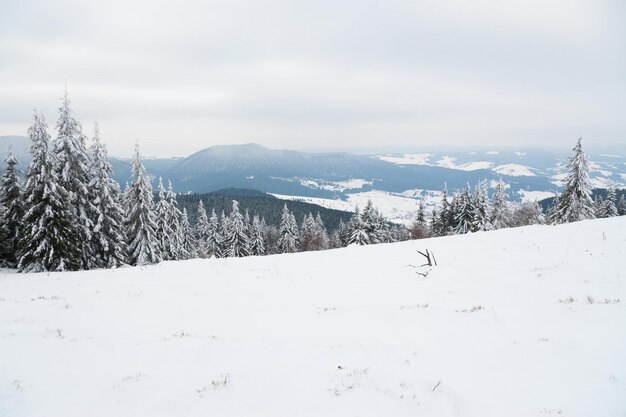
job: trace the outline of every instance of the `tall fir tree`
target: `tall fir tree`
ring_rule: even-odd
[[[509,227],[509,214],[506,199],[506,189],[503,181],[499,180],[496,185],[493,196],[493,200],[491,210],[491,216],[490,221],[494,229],[500,229]]]
[[[122,197],[118,183],[111,178],[113,171],[108,159],[107,147],[101,141],[98,126],[95,124],[93,142],[90,148],[90,169],[89,198],[94,210],[95,216],[92,221],[94,225],[92,233],[93,263],[89,266],[112,268],[127,263],[127,248],[124,230],[125,218],[125,212],[122,202]]]
[[[617,210],[618,208],[618,214],[619,216],[623,216],[626,215],[626,199],[625,194],[622,194],[622,195],[618,203]]]
[[[5,159],[6,167],[4,174],[0,178],[0,206],[3,210],[0,214],[0,251],[0,263],[10,267],[15,267],[18,261],[17,256],[18,245],[21,235],[21,225],[24,213],[21,184],[19,177],[19,171],[17,167],[19,163],[17,159],[14,155],[10,146]]]
[[[363,220],[362,215],[360,211],[358,206],[357,206],[353,215],[352,216],[348,226],[347,226],[350,232],[347,243],[349,245],[370,245],[370,237],[367,230],[367,226]]]
[[[324,250],[329,248],[329,236],[322,218],[319,212],[318,212],[315,219],[316,229],[316,238],[318,241],[317,245],[319,250]]]
[[[614,217],[619,215],[617,207],[616,191],[614,187],[610,187],[607,192],[607,198],[604,203],[604,217]]]
[[[209,258],[211,255],[209,249],[209,244],[210,234],[209,223],[205,207],[201,199],[198,204],[197,211],[197,220],[195,230],[195,236],[197,244],[197,253],[200,258]]]
[[[181,227],[182,213],[178,207],[178,202],[171,181],[168,180],[168,186],[166,195],[166,199],[168,203],[168,212],[167,217],[170,223],[170,227],[172,231],[172,235],[170,240],[171,246],[171,254],[173,259],[189,259],[191,255],[184,247],[183,241],[184,239]]]
[[[250,242],[246,230],[245,220],[239,209],[238,201],[234,200],[232,202],[232,211],[231,211],[224,241],[227,252],[227,256],[232,257],[244,257],[250,255]]]
[[[19,261],[18,268],[21,272],[31,272],[77,270],[81,267],[82,258],[80,236],[78,231],[73,225],[74,217],[71,210],[69,193],[62,183],[58,182],[53,170],[53,166],[49,150],[50,138],[44,118],[35,112],[32,125],[28,131],[31,142],[30,152],[32,156],[26,175],[23,197],[25,212],[22,223],[22,238],[19,243],[18,252]]]
[[[590,171],[589,166],[588,159],[582,148],[582,138],[579,138],[576,145],[573,149],[573,153],[569,160],[568,167],[568,172],[565,182],[564,190],[559,196],[555,217],[556,223],[566,223],[595,218],[593,201],[591,195],[591,184],[589,176]]]
[[[170,218],[171,210],[169,201],[168,201],[162,179],[160,176],[158,186],[158,201],[155,208],[156,235],[163,260],[176,260],[177,256],[176,252],[174,231],[172,227],[172,219]]]
[[[448,193],[447,184],[445,184],[442,193],[440,207],[438,211],[438,215],[433,218],[433,235],[438,236],[444,236],[451,233],[454,214],[451,208],[450,203],[448,199]]]
[[[456,234],[464,234],[473,231],[473,227],[475,216],[475,210],[474,201],[470,193],[469,184],[467,184],[463,192],[458,196],[455,213],[456,226],[454,230]]]
[[[180,227],[182,238],[182,253],[183,257],[180,259],[192,259],[197,257],[196,247],[197,245],[194,234],[194,232],[190,224],[187,209],[183,208],[181,219]]]
[[[286,203],[283,208],[279,230],[279,235],[278,246],[281,253],[294,253],[299,251],[299,233],[297,223],[294,216],[289,210]]]
[[[474,215],[472,223],[471,231],[475,232],[478,231],[484,231],[491,230],[492,226],[489,218],[490,204],[487,194],[487,185],[480,181],[476,186],[474,195],[472,196],[474,211]]]
[[[264,237],[263,226],[261,221],[258,216],[254,215],[251,225],[250,242],[250,249],[251,255],[261,256],[266,254]]]
[[[129,212],[127,220],[127,239],[129,247],[129,259],[131,264],[139,266],[161,262],[162,258],[158,238],[156,234],[156,224],[153,203],[153,195],[152,186],[149,178],[144,166],[141,161],[141,157],[138,143],[136,144],[134,157],[132,163],[132,169],[133,181],[130,187],[128,198]]]
[[[89,159],[86,148],[85,140],[80,123],[74,118],[66,89],[59,111],[59,116],[56,126],[58,135],[53,144],[53,170],[58,182],[69,192],[71,212],[73,216],[72,226],[78,229],[80,239],[82,258],[82,268],[88,269],[97,265],[91,238],[94,226],[93,218],[97,217],[96,208],[91,204],[88,187],[90,182]]]
[[[221,258],[223,255],[222,251],[223,243],[223,237],[220,231],[220,227],[219,220],[216,213],[214,209],[212,209],[211,214],[209,218],[208,225],[208,245],[207,245],[209,256],[212,256],[216,258]]]
[[[315,243],[315,237],[316,229],[315,220],[310,212],[309,215],[304,216],[300,230],[300,251],[310,251],[317,250]]]

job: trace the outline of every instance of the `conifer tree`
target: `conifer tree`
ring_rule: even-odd
[[[472,199],[473,200],[474,214],[471,230],[474,232],[491,230],[492,228],[489,218],[489,202],[486,188],[486,184],[479,182],[476,187],[474,195]]]
[[[299,251],[299,235],[297,223],[293,215],[289,210],[286,203],[283,208],[279,230],[280,237],[278,243],[279,249],[281,253],[294,253]]]
[[[139,266],[161,262],[162,258],[158,238],[156,234],[156,224],[153,203],[153,195],[151,182],[145,169],[142,163],[138,143],[135,148],[135,154],[132,163],[132,167],[133,181],[130,187],[128,197],[129,211],[127,229],[127,239],[129,246],[129,259],[131,264]]]
[[[87,269],[95,266],[96,262],[91,236],[94,226],[93,219],[97,217],[96,209],[91,203],[89,196],[88,186],[90,182],[89,159],[81,126],[73,116],[66,90],[59,111],[59,116],[56,126],[58,135],[53,144],[53,159],[54,163],[53,170],[58,182],[69,192],[70,200],[70,207],[73,218],[71,226],[77,228],[79,234],[82,256],[82,268]]]
[[[89,267],[102,267],[106,268],[117,267],[127,262],[127,249],[124,232],[125,214],[119,184],[111,178],[112,168],[109,162],[106,147],[100,140],[99,130],[96,123],[93,142],[90,148],[90,167],[89,200],[94,209],[95,216],[92,220],[94,226],[92,232],[92,239],[93,257]]]
[[[196,246],[196,241],[194,237],[194,232],[191,226],[189,221],[187,209],[183,208],[181,219],[180,228],[182,238],[182,242],[181,259],[192,259],[197,257]]]
[[[607,198],[604,203],[604,217],[614,217],[619,215],[617,207],[616,195],[616,191],[614,187],[610,187],[607,192]]]
[[[593,201],[594,201],[593,205],[594,215],[597,218],[604,218],[606,217],[605,212],[605,204],[604,200],[601,196],[597,195],[596,195]]]
[[[468,183],[463,192],[459,195],[456,214],[456,223],[455,234],[464,234],[472,231],[474,219],[475,219],[475,211],[474,202],[470,193],[469,185]]]
[[[209,227],[209,223],[205,207],[201,199],[198,204],[197,213],[196,231],[195,235],[197,243],[197,253],[200,258],[207,258],[211,256],[209,248],[210,231]]]
[[[316,238],[318,241],[318,245],[317,243],[318,250],[324,250],[329,248],[329,237],[324,223],[319,212],[318,212],[315,219],[316,229]]]
[[[226,257],[230,256],[229,251],[227,246],[226,237],[228,234],[230,218],[225,215],[224,211],[222,211],[220,216],[219,227],[219,237],[220,249],[221,257]]]
[[[448,192],[447,185],[444,185],[444,188],[442,192],[440,207],[438,212],[438,216],[433,218],[433,235],[438,236],[444,236],[450,233],[452,228],[452,223],[454,216],[454,214],[451,209],[450,203],[448,199]]]
[[[175,239],[170,216],[171,212],[170,204],[167,198],[162,179],[160,176],[158,186],[158,201],[155,208],[156,235],[163,260],[175,260],[176,258]]]
[[[622,194],[618,204],[618,214],[619,216],[623,216],[626,215],[626,199],[624,194]]]
[[[506,194],[505,185],[501,179],[497,183],[494,191],[490,222],[494,229],[499,229],[509,227],[509,215],[506,200]]]
[[[259,217],[255,215],[253,218],[251,225],[250,244],[250,251],[252,255],[261,256],[266,254],[265,246],[265,242],[263,236],[263,226]]]
[[[409,231],[411,239],[420,239],[428,237],[429,233],[429,227],[426,220],[425,207],[423,200],[420,200],[418,210],[414,221]]]
[[[11,147],[9,147],[5,160],[6,166],[5,172],[0,178],[0,206],[3,210],[0,214],[0,254],[0,263],[10,267],[15,267],[17,264],[17,255],[18,245],[21,235],[21,225],[24,214],[21,185],[19,178],[18,161],[14,155]]]
[[[166,199],[168,203],[168,211],[167,216],[172,232],[170,240],[171,248],[171,254],[173,259],[190,259],[191,254],[187,252],[183,244],[184,237],[181,227],[182,213],[178,207],[178,203],[176,198],[176,194],[173,189],[172,183],[168,179],[168,186],[166,195]]]
[[[363,221],[362,216],[358,207],[357,206],[348,226],[350,233],[348,240],[348,245],[354,244],[359,245],[370,245],[370,237],[367,231],[367,226]]]
[[[208,221],[207,247],[209,256],[212,256],[216,258],[220,258],[223,257],[222,249],[223,247],[223,237],[220,231],[220,227],[219,220],[216,214],[214,209],[212,209],[211,214]]]
[[[21,272],[31,272],[77,270],[81,267],[81,249],[79,231],[71,225],[74,220],[70,205],[70,197],[69,193],[62,183],[58,182],[53,172],[53,167],[49,150],[50,137],[44,118],[35,113],[33,117],[33,123],[28,132],[32,143],[30,149],[32,158],[27,171],[23,195],[25,213],[22,223],[22,238],[19,243],[18,252],[19,261],[18,268]]]
[[[591,197],[591,184],[589,176],[589,165],[587,157],[582,148],[582,138],[579,138],[576,145],[573,149],[573,154],[570,158],[568,165],[568,174],[565,180],[564,190],[559,197],[556,209],[556,223],[566,223],[595,218],[593,201]]]
[[[317,250],[315,246],[315,241],[316,227],[315,220],[310,212],[309,215],[305,215],[303,219],[302,224],[300,231],[300,251],[308,251]]]
[[[238,203],[235,199],[232,203],[232,210],[229,219],[227,232],[225,238],[225,245],[227,249],[227,256],[232,257],[244,257],[250,255],[250,244],[249,237],[246,232],[245,222],[244,217],[239,210]]]

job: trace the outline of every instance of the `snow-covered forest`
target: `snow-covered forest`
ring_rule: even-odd
[[[327,230],[319,214],[310,213],[299,221],[284,204],[279,225],[271,225],[257,215],[241,211],[235,199],[230,213],[207,211],[201,199],[196,209],[194,225],[190,223],[187,210],[178,208],[177,195],[170,183],[166,186],[160,177],[155,200],[150,177],[142,163],[139,145],[136,145],[132,166],[133,181],[123,189],[111,178],[112,169],[96,123],[90,142],[75,118],[66,92],[59,110],[53,140],[43,114],[35,112],[29,132],[32,159],[23,177],[19,175],[19,163],[9,150],[0,184],[0,263],[23,272],[58,271],[118,267],[125,264],[142,265],[157,263],[163,260],[256,256],[270,254],[321,250],[355,245],[364,245],[490,230],[536,224],[557,224],[595,218],[611,217],[626,214],[626,202],[623,195],[617,202],[615,190],[609,189],[605,200],[592,201],[588,161],[579,138],[569,162],[569,172],[562,192],[556,196],[553,207],[545,215],[536,202],[517,205],[507,202],[506,183],[499,181],[490,196],[488,183],[478,183],[472,191],[469,184],[450,197],[447,189],[443,190],[441,202],[432,213],[426,213],[422,203],[411,228],[393,224],[385,219],[371,202],[361,209],[356,207],[351,220],[331,231]]]

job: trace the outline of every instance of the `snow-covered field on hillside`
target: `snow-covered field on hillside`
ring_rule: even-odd
[[[29,274],[0,273],[0,415],[5,416],[402,416],[626,416],[626,217],[557,226],[538,226],[418,241],[308,253],[252,258],[168,262],[149,267],[69,273]],[[431,269],[417,268],[424,260],[415,250],[433,250],[439,264]]]
[[[280,199],[305,202],[319,205],[326,208],[354,212],[357,206],[362,210],[370,200],[385,218],[394,223],[410,226],[415,220],[419,207],[420,201],[424,202],[427,214],[431,212],[441,200],[441,191],[414,189],[412,190],[407,190],[402,193],[393,193],[376,190],[347,194],[347,200],[333,199],[299,196],[293,196],[277,194],[271,194]]]

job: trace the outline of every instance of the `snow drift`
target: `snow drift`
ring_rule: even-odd
[[[406,416],[624,416],[626,405],[626,217],[548,227],[540,226],[366,247],[352,247],[323,252],[230,259],[169,262],[149,267],[45,274],[0,273],[0,415],[5,416]],[[415,251],[428,248],[436,254],[438,267],[418,268],[424,259]]]

